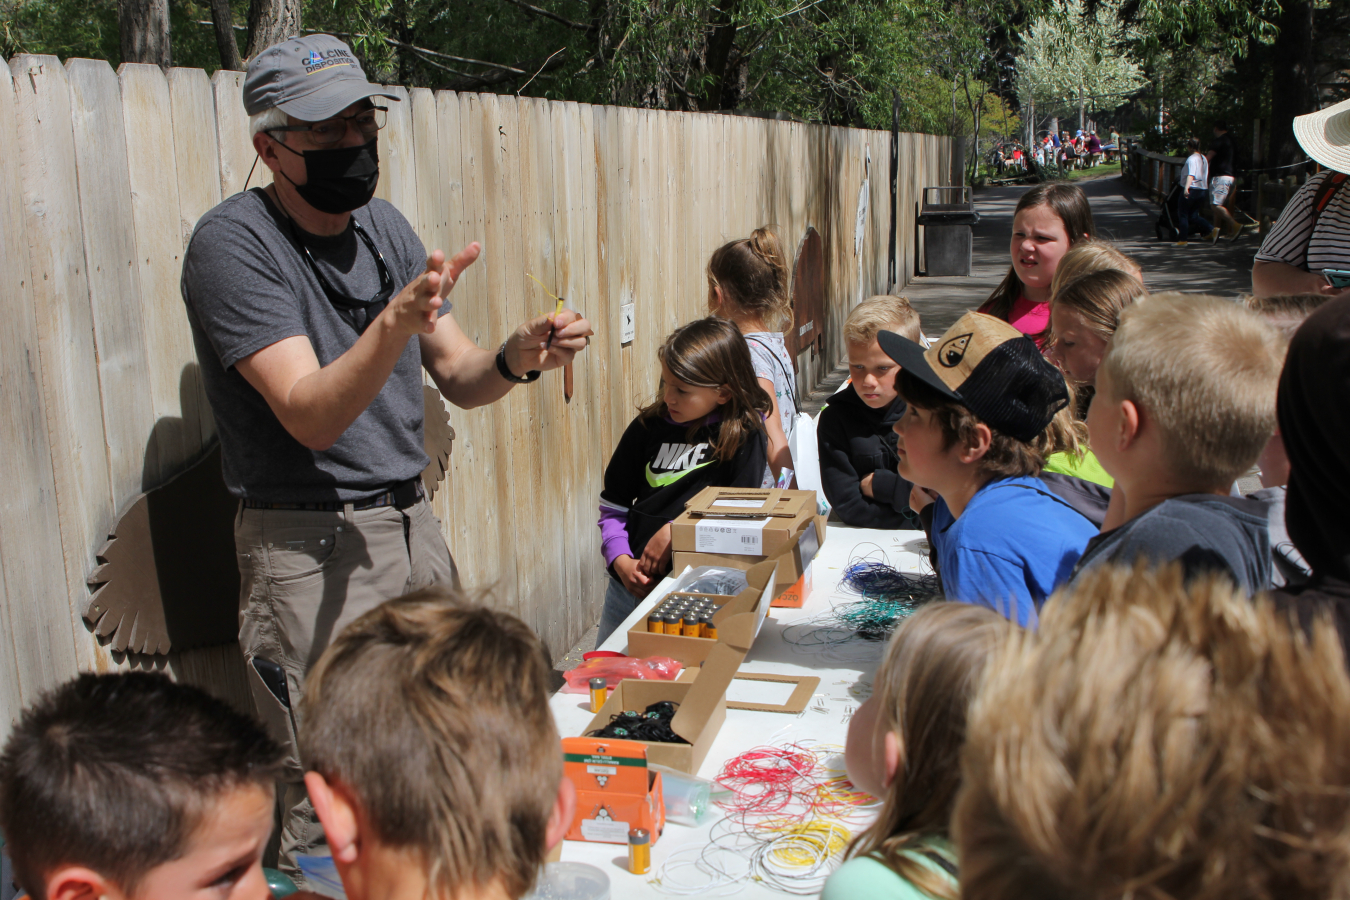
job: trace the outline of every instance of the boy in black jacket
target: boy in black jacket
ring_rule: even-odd
[[[835,394],[820,415],[817,432],[821,477],[825,495],[840,519],[849,526],[890,529],[919,528],[918,520],[909,507],[911,484],[897,474],[896,436],[892,427],[907,407],[896,391],[897,364],[878,345],[877,334],[882,330],[894,332],[920,343],[920,318],[907,299],[894,296],[874,296],[856,307],[847,319],[844,330],[852,384]]]

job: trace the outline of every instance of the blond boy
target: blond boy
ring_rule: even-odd
[[[559,739],[547,703],[549,662],[541,642],[521,620],[433,588],[386,602],[349,625],[328,648],[310,674],[303,703],[300,743],[307,787],[350,900],[405,896],[469,900],[514,900],[530,890],[548,849],[560,842],[571,822],[576,795],[563,774]]]
[[[896,438],[892,427],[904,413],[905,402],[898,396],[895,385],[899,367],[878,344],[877,335],[883,330],[897,333],[916,343],[921,341],[920,317],[906,298],[885,295],[871,297],[853,309],[844,326],[851,382],[831,398],[819,417],[817,435],[822,487],[837,516],[850,526],[891,529],[920,527],[909,506],[910,483],[897,474]]]
[[[8,738],[0,764],[0,819],[17,882],[35,900],[266,900],[270,892],[260,863],[273,825],[274,781],[281,767],[282,751],[255,722],[197,688],[178,684],[157,673],[130,672],[104,675],[84,674],[54,690],[24,712]]]
[[[946,599],[989,606],[1022,625],[1034,624],[1041,604],[1068,576],[1095,529],[1085,517],[1054,494],[1037,477],[1052,441],[1046,427],[1070,399],[1063,376],[1043,357],[1033,341],[1002,320],[980,313],[967,313],[927,350],[902,336],[883,331],[877,336],[883,350],[902,367],[896,387],[908,406],[896,425],[899,474],[932,494],[914,490],[914,507],[931,506],[930,536]]]
[[[963,900],[1080,900],[1084,898],[1186,898],[1190,900],[1324,900],[1345,895],[1350,869],[1350,683],[1335,630],[1320,620],[1308,641],[1264,599],[1252,603],[1220,575],[1189,579],[1177,564],[1155,569],[1142,562],[1133,570],[1109,566],[1094,569],[1047,605],[1038,631],[1015,634],[991,659],[969,717],[961,790],[953,819]]]
[[[1097,392],[1087,416],[1091,445],[1102,466],[1115,480],[1113,507],[1101,534],[1092,540],[1075,570],[1075,576],[1109,560],[1130,566],[1139,556],[1158,564],[1180,559],[1188,576],[1207,571],[1222,571],[1250,595],[1269,586],[1271,563],[1265,503],[1229,494],[1236,479],[1253,465],[1275,428],[1275,391],[1283,359],[1283,341],[1258,316],[1226,300],[1198,295],[1162,294],[1126,309],[1096,376]]]

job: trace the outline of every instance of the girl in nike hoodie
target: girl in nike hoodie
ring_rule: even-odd
[[[683,511],[685,503],[706,486],[759,487],[767,462],[766,416],[772,408],[771,400],[756,379],[747,346],[735,324],[712,316],[685,325],[669,336],[658,352],[662,378],[656,399],[629,424],[607,466],[600,501],[602,551],[610,576],[596,646],[600,646],[669,570],[671,557],[671,520]]]

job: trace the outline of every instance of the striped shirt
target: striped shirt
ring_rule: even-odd
[[[1312,272],[1318,272],[1326,268],[1341,269],[1350,268],[1350,189],[1338,189],[1314,223],[1314,203],[1318,187],[1334,173],[1328,170],[1311,177],[1289,201],[1255,256],[1256,260],[1283,263]]]

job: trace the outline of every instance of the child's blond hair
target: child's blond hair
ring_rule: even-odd
[[[1075,900],[1079,898],[1318,899],[1344,896],[1350,884],[1350,683],[1336,631],[1325,618],[1315,623],[1310,639],[1265,599],[1249,600],[1221,575],[1187,581],[1178,563],[1155,569],[1142,560],[1132,569],[1103,565],[1047,601],[1037,631],[1015,631],[988,662],[980,692],[971,707],[963,760],[963,783],[953,819],[963,900]]]
[[[1209,296],[1172,293],[1152,295],[1148,302],[1126,308],[1099,370],[1107,376],[1111,401],[1131,400],[1158,427],[1169,467],[1185,482],[1204,489],[1225,489],[1254,463],[1275,428],[1275,395],[1285,349],[1278,335],[1255,314],[1227,300]],[[1098,403],[1104,393],[1098,374]]]
[[[893,295],[876,295],[865,300],[851,311],[844,325],[844,336],[846,344],[867,345],[875,341],[878,333],[883,330],[894,332],[916,343],[922,343],[920,317],[907,298]]]
[[[1327,295],[1315,293],[1302,293],[1300,294],[1284,294],[1261,297],[1247,295],[1243,297],[1244,306],[1262,316],[1288,340],[1310,314],[1331,298]]]
[[[986,607],[948,601],[924,607],[903,622],[890,641],[875,679],[878,702],[877,736],[893,731],[899,739],[903,760],[890,785],[879,818],[851,844],[848,855],[872,855],[929,896],[941,900],[955,900],[955,892],[910,854],[921,850],[923,838],[948,836],[953,805],[960,785],[959,754],[965,737],[967,713],[990,653],[1013,627],[1008,619]]]
[[[540,639],[517,617],[466,601],[455,593],[432,587],[385,603],[357,619],[336,638],[309,674],[301,711],[300,751],[307,768],[351,788],[381,842],[412,851],[425,868],[432,895],[452,896],[500,882],[508,896],[519,897],[529,890],[545,858],[548,822],[563,772],[559,738],[548,706],[550,663]]]
[[[1080,316],[1089,330],[1104,341],[1110,341],[1118,326],[1120,313],[1126,307],[1148,296],[1141,282],[1131,274],[1117,269],[1104,269],[1081,275],[1064,283],[1052,297],[1051,308],[1072,310]]]
[[[1118,270],[1130,275],[1142,283],[1142,271],[1136,261],[1119,250],[1109,241],[1094,238],[1076,243],[1061,257],[1051,284],[1051,294],[1052,298],[1069,282],[1084,275],[1105,270]]]

